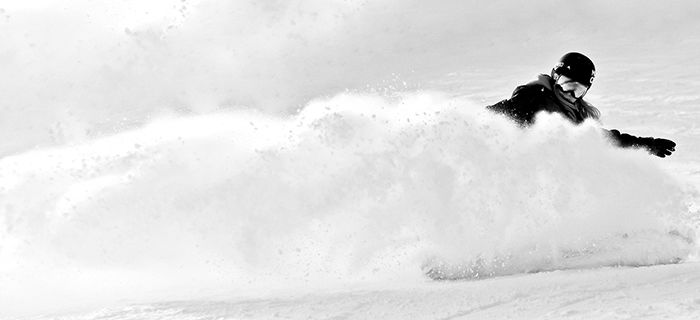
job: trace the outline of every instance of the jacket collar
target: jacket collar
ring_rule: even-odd
[[[556,101],[561,107],[565,114],[566,113],[569,118],[574,119],[579,118],[581,113],[580,108],[581,102],[582,104],[582,99],[577,100],[576,102],[572,103],[562,97],[560,92],[556,92],[554,87],[555,83],[554,79],[549,75],[544,74],[540,74],[537,79],[527,84],[530,85],[535,85],[543,87],[552,93]]]
[[[542,86],[553,93],[556,98],[557,102],[561,104],[566,107],[571,108],[575,110],[579,108],[579,104],[582,99],[577,99],[575,103],[570,102],[562,97],[561,96],[561,92],[557,92],[554,87],[555,83],[554,79],[550,76],[545,74],[539,74],[537,80],[530,83]]]

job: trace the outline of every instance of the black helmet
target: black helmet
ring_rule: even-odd
[[[591,85],[595,76],[595,67],[592,61],[583,54],[575,52],[570,52],[561,57],[558,63],[552,70],[552,77],[555,77],[555,74],[563,75],[587,86]]]

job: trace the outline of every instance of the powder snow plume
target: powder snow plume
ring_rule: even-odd
[[[297,290],[363,283],[406,283],[426,281],[426,267],[443,267],[447,277],[476,278],[549,270],[616,265],[641,265],[674,262],[694,252],[693,229],[686,223],[688,188],[643,151],[618,149],[609,145],[594,122],[574,127],[558,117],[543,115],[532,129],[524,129],[465,100],[428,92],[384,96],[348,93],[312,101],[296,115],[281,118],[252,111],[231,111],[199,116],[163,118],[139,129],[68,146],[41,149],[0,159],[0,309],[21,313],[23,300],[50,310],[73,305],[158,297],[195,297],[210,290],[230,290],[247,295],[262,290]]]

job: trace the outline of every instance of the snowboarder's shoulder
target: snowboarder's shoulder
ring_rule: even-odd
[[[552,91],[553,85],[553,79],[549,76],[544,74],[540,74],[537,79],[517,87],[513,92],[513,96],[520,95],[529,95],[546,94]]]

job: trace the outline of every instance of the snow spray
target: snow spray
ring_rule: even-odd
[[[564,268],[664,263],[687,256],[693,248],[691,231],[683,223],[685,189],[646,152],[613,148],[593,122],[574,127],[555,115],[542,115],[534,128],[524,129],[463,99],[449,98],[437,93],[412,93],[389,97],[348,93],[313,101],[292,117],[272,117],[252,111],[232,111],[199,116],[163,118],[139,129],[68,146],[41,149],[0,159],[0,305],[4,310],[21,309],[20,300],[43,306],[87,305],[87,301],[138,299],[145,297],[190,297],[207,288],[227,289],[242,294],[259,290],[328,287],[360,283],[406,283],[427,281],[426,268],[442,265],[458,266],[460,277],[476,278]],[[670,231],[681,237],[668,237]]]

